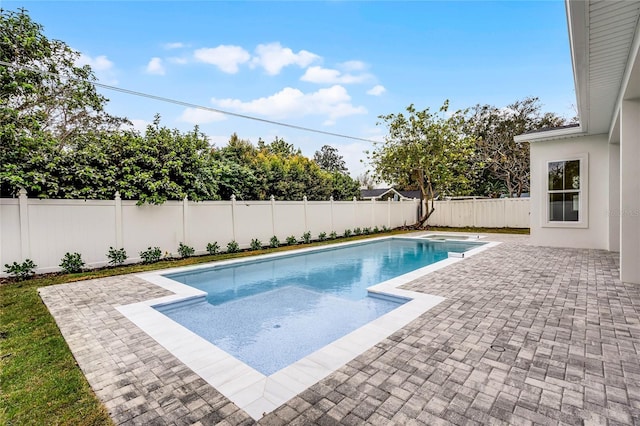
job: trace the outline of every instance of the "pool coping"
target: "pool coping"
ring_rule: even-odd
[[[470,257],[501,243],[483,241],[485,243],[464,253],[464,257],[451,257],[367,288],[368,292],[410,299],[407,303],[351,332],[270,376],[266,376],[157,311],[154,307],[177,302],[186,302],[205,297],[207,293],[161,276],[174,272],[200,269],[254,261],[255,256],[186,267],[173,268],[135,275],[141,279],[170,291],[175,294],[126,305],[118,305],[116,309],[208,383],[256,420],[275,409],[309,387],[316,383],[443,301],[443,297],[397,288],[425,275]],[[325,247],[314,247],[263,255],[259,255],[260,259],[276,258],[388,239],[424,239],[423,235],[411,236],[389,236],[336,244]]]

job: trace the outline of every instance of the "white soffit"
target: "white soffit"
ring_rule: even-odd
[[[566,4],[570,27],[574,27],[578,31],[570,31],[571,44],[577,93],[585,94],[587,99],[579,100],[580,114],[584,130],[591,134],[609,133],[617,98],[620,92],[632,45],[640,16],[640,0],[604,1],[577,1],[571,0]],[[586,67],[586,69],[575,69],[579,67]],[[586,54],[586,58],[579,57]]]

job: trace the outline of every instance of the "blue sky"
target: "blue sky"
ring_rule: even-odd
[[[452,110],[485,103],[501,107],[527,96],[539,96],[544,109],[571,118],[575,102],[564,1],[435,2],[319,1],[258,2],[180,1],[83,1],[0,1],[0,6],[6,9],[26,8],[34,20],[43,25],[46,37],[60,39],[83,54],[82,61],[92,65],[101,83],[223,110],[366,139],[382,140],[386,128],[377,125],[379,115],[402,112],[409,104],[436,110],[449,98]],[[371,143],[316,134],[187,108],[102,89],[110,101],[107,109],[115,115],[126,116],[142,129],[159,112],[164,125],[188,131],[197,123],[217,146],[224,145],[233,132],[256,143],[259,137],[270,143],[276,135],[302,149],[309,157],[324,144],[335,146],[344,157],[353,177],[365,171],[363,150],[371,149]]]

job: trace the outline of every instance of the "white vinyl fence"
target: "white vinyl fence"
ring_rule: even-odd
[[[436,201],[434,214],[428,219],[427,224],[433,226],[462,227],[513,228],[529,228],[530,198],[503,198],[501,199],[479,199]]]
[[[322,232],[329,234],[334,231],[341,236],[346,229],[384,226],[391,228],[414,224],[418,219],[419,200],[394,202],[388,201],[273,201],[207,201],[203,202],[181,201],[168,201],[161,205],[136,205],[136,201],[124,201],[116,194],[115,200],[89,200],[29,199],[23,192],[17,199],[0,199],[0,265],[4,274],[4,264],[32,259],[38,266],[38,272],[56,271],[65,252],[79,252],[88,266],[102,266],[108,263],[107,254],[109,247],[124,248],[132,261],[139,261],[139,252],[157,246],[164,252],[176,255],[179,242],[194,247],[197,255],[206,253],[206,244],[216,242],[224,252],[228,243],[234,240],[243,248],[248,248],[252,239],[258,239],[266,246],[274,235],[282,242],[291,235],[300,239],[304,232],[309,231],[314,239]]]

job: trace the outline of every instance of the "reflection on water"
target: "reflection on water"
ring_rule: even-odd
[[[217,305],[233,300],[289,286],[295,286],[323,292],[352,300],[362,299],[367,296],[366,288],[381,282],[447,258],[447,252],[462,252],[478,245],[462,242],[440,242],[406,239],[389,239],[379,241],[264,260],[255,261],[182,273],[168,274],[167,277],[207,292],[209,304]]]

